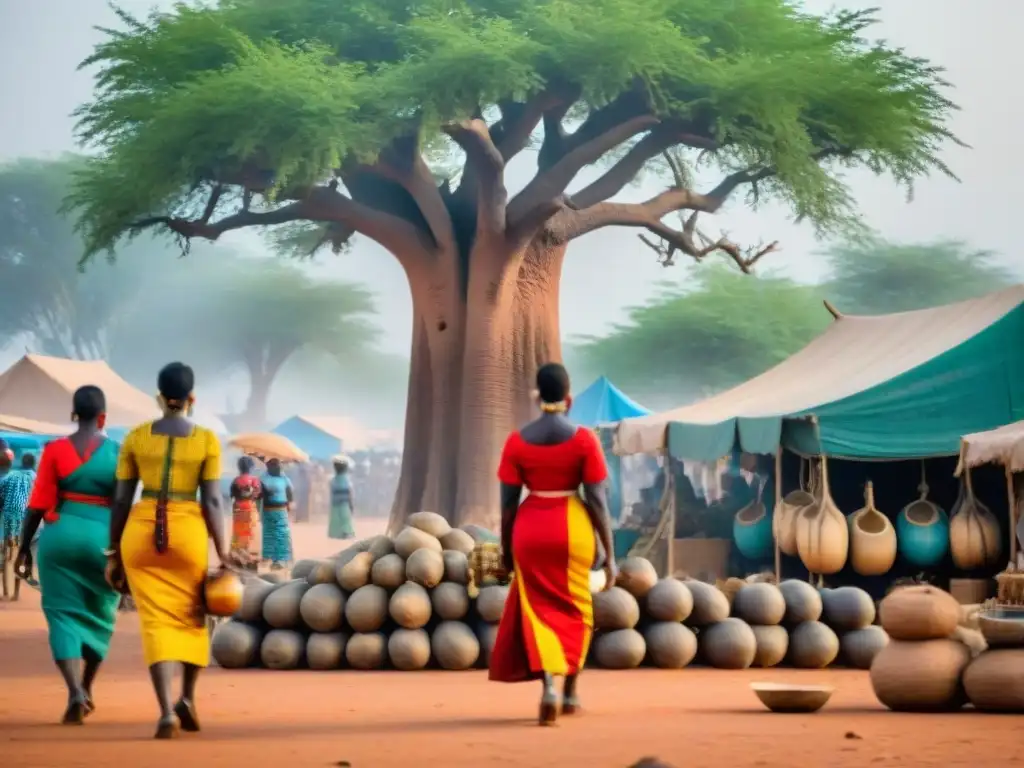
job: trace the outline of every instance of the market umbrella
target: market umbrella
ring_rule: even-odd
[[[227,444],[247,454],[253,455],[265,462],[271,459],[277,459],[283,462],[305,462],[309,460],[308,456],[290,440],[280,435],[272,433],[245,433],[232,437]]]

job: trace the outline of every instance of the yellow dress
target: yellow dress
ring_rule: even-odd
[[[189,437],[175,437],[172,461],[165,467],[170,438],[152,433],[152,423],[145,423],[128,433],[121,448],[117,472],[117,480],[140,480],[143,487],[143,498],[133,506],[121,539],[121,554],[127,580],[140,618],[146,666],[165,661],[175,661],[204,667],[209,664],[209,638],[204,619],[197,610],[208,569],[209,534],[196,496],[200,483],[221,478],[221,454],[219,440],[212,431],[196,426]],[[157,551],[155,536],[157,509],[156,496],[160,491],[166,474],[168,479],[167,546],[163,554]]]

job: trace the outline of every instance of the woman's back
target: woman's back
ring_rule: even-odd
[[[591,431],[581,427],[565,442],[555,444],[539,445],[527,442],[520,432],[514,432],[508,438],[502,458],[502,466],[505,470],[514,468],[519,478],[518,484],[534,491],[546,492],[575,490],[583,483],[592,482],[589,478],[599,476],[603,467],[599,445]],[[502,481],[506,482],[508,476],[503,474]],[[600,463],[595,466],[595,454]],[[598,477],[597,483],[604,477]]]
[[[203,466],[210,457],[219,457],[219,441],[212,431],[197,425],[187,437],[173,437],[173,453],[168,467],[169,442],[172,438],[165,435],[154,434],[151,422],[133,429],[126,437],[122,449],[124,459],[134,461],[138,478],[146,491],[159,491],[163,483],[164,472],[168,472],[168,493],[180,495],[196,494],[203,479]]]

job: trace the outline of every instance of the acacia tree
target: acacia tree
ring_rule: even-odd
[[[250,386],[246,405],[234,426],[237,430],[266,428],[270,392],[281,371],[302,350],[323,352],[344,366],[360,367],[374,364],[379,356],[375,348],[380,330],[370,322],[376,311],[371,293],[359,285],[337,281],[318,281],[296,267],[278,260],[222,257],[191,273],[186,268],[167,272],[161,279],[161,294],[179,298],[188,304],[181,310],[146,316],[131,339],[122,334],[118,339],[120,347],[134,351],[147,346],[146,338],[160,338],[159,349],[154,350],[164,360],[173,355],[195,362],[203,371],[214,375],[239,366],[246,371]]]
[[[568,243],[609,225],[639,228],[698,261],[719,251],[747,270],[754,255],[725,238],[700,239],[693,219],[681,230],[663,221],[671,212],[715,213],[737,192],[781,200],[824,231],[850,224],[854,206],[838,172],[860,164],[906,185],[934,170],[948,172],[937,157],[950,109],[939,72],[928,63],[863,38],[871,14],[806,15],[793,0],[656,0],[652,2],[540,0],[220,0],[207,8],[176,6],[173,12],[123,20],[86,62],[99,68],[95,98],[79,111],[81,138],[101,150],[68,202],[78,210],[92,252],[102,250],[126,235],[157,226],[182,238],[217,238],[230,230],[307,222],[319,228],[320,242],[340,248],[355,232],[375,240],[397,258],[409,279],[414,315],[405,458],[391,524],[417,509],[433,509],[458,522],[495,523],[498,512],[493,470],[503,434],[527,417],[532,376],[539,363],[560,358],[557,289]],[[650,162],[671,147],[722,175],[707,191],[677,184],[642,204],[613,200]],[[536,143],[537,174],[514,195],[505,187],[505,167]],[[596,180],[568,194],[583,168],[608,161]],[[450,160],[456,147],[458,172],[437,177],[433,159]]]
[[[737,384],[759,374],[799,350],[827,327],[832,318],[822,304],[822,292],[815,286],[799,285],[785,278],[769,276],[748,277],[718,264],[698,271],[690,286],[667,288],[644,305],[630,309],[626,319],[604,336],[579,339],[572,351],[582,369],[604,373],[647,407],[675,407],[686,398],[698,398]]]
[[[821,290],[841,312],[852,314],[882,314],[921,309],[974,298],[1012,285],[1019,278],[996,262],[992,252],[974,249],[960,241],[940,241],[929,243],[892,243],[877,237],[869,237],[835,245],[823,253],[832,274]]]

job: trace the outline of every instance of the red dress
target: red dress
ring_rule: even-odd
[[[497,477],[505,485],[522,486],[532,492],[518,506],[512,532],[513,578],[490,661],[489,679],[502,682],[518,682],[537,679],[546,673],[557,676],[576,674],[584,665],[593,629],[593,611],[589,580],[596,553],[596,537],[588,512],[577,493],[581,484],[598,484],[607,480],[607,469],[599,442],[592,432],[581,427],[571,439],[558,445],[539,446],[527,443],[517,431],[506,440]]]

